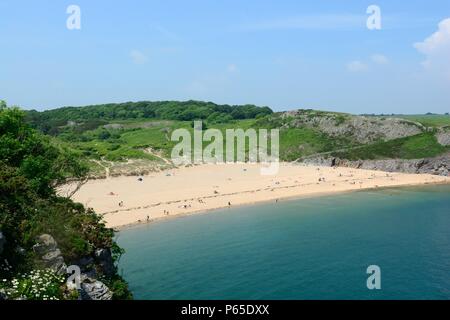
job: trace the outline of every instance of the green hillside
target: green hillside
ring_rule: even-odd
[[[68,288],[65,283],[65,271],[64,262],[68,265],[76,264],[83,259],[91,262],[85,267],[95,271],[96,276],[109,288],[113,299],[126,299],[132,297],[114,264],[124,251],[114,242],[114,230],[107,228],[101,218],[94,211],[74,202],[70,198],[58,196],[57,189],[74,178],[84,182],[88,170],[82,160],[69,150],[54,140],[35,131],[25,124],[23,112],[15,108],[7,108],[0,100],[0,231],[3,238],[0,250],[0,292],[6,293],[12,299],[30,300],[55,299],[78,299],[79,291]],[[105,260],[100,260],[97,254],[99,250],[110,257],[107,270]],[[53,241],[58,244],[58,249],[54,248]],[[39,243],[39,239],[45,239],[43,243]]]
[[[316,155],[335,156],[351,160],[403,158],[410,159],[436,156],[449,151],[449,147],[440,145],[435,138],[435,133],[438,128],[450,124],[449,115],[373,116],[361,117],[348,114],[307,109],[284,113],[274,113],[270,108],[251,105],[236,106],[218,105],[210,102],[190,101],[181,102],[167,101],[165,102],[133,102],[75,107],[66,107],[42,112],[30,111],[26,112],[26,120],[31,126],[52,137],[55,143],[62,145],[87,161],[92,174],[101,175],[107,167],[113,175],[133,172],[142,173],[171,167],[170,154],[175,142],[170,141],[171,133],[178,128],[186,128],[193,134],[193,120],[203,120],[204,129],[213,128],[221,130],[225,138],[225,129],[280,128],[280,158],[284,161],[291,161]],[[397,135],[389,136],[388,130],[392,131]],[[396,132],[399,128],[404,131]]]

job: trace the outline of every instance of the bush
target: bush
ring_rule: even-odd
[[[0,269],[2,275],[8,274],[12,281],[1,284],[12,298],[43,299],[52,299],[61,298],[61,289],[58,284],[59,278],[47,271],[30,271],[40,266],[40,262],[36,258],[32,249],[37,236],[41,234],[51,234],[57,242],[66,263],[71,263],[86,255],[93,255],[95,248],[112,248],[116,257],[123,253],[113,240],[114,231],[106,227],[100,216],[67,198],[58,196],[55,189],[71,179],[82,181],[87,173],[87,166],[79,161],[76,155],[25,125],[23,112],[16,108],[7,108],[1,105],[0,113],[0,229],[8,240],[2,253],[7,265]],[[116,275],[116,279],[122,279]]]

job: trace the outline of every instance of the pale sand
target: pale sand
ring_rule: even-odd
[[[450,178],[424,174],[414,174],[392,173],[346,168],[338,168],[305,166],[284,163],[280,165],[279,174],[272,176],[264,176],[260,174],[260,166],[253,164],[210,164],[192,167],[187,167],[165,171],[142,177],[143,181],[138,181],[138,177],[120,177],[88,181],[72,198],[76,201],[94,209],[97,213],[103,215],[107,227],[121,227],[132,224],[154,221],[158,219],[228,207],[230,202],[232,206],[296,197],[319,195],[381,187],[415,185],[450,182]],[[64,194],[69,186],[59,192]],[[319,178],[325,178],[325,181],[319,182]],[[123,200],[123,206],[118,205]]]

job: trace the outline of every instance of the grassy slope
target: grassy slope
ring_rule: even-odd
[[[415,159],[436,156],[450,150],[450,148],[440,145],[437,141],[433,133],[423,133],[421,134],[404,138],[396,139],[385,142],[378,142],[359,148],[352,149],[345,152],[337,152],[333,155],[341,158],[345,158],[350,160],[367,159],[385,159],[392,158]]]
[[[287,161],[293,161],[301,157],[323,152],[334,150],[351,146],[350,142],[340,139],[332,138],[322,133],[306,128],[290,128],[280,130],[280,158]]]
[[[450,126],[450,115],[437,115],[434,114],[430,115],[397,115],[394,117],[402,118],[413,121],[421,123],[425,126],[430,127],[439,127]]]
[[[62,142],[89,158],[100,160],[117,161],[128,159],[145,159],[153,161],[159,160],[152,155],[144,151],[144,149],[150,147],[164,156],[169,158],[172,148],[177,143],[168,140],[172,131],[178,128],[185,128],[189,130],[192,136],[193,130],[190,122],[175,121],[171,121],[170,124],[165,123],[161,124],[158,120],[153,121],[141,121],[127,122],[124,128],[119,130],[115,129],[108,131],[120,135],[120,137],[104,140],[96,138],[90,141],[80,142]],[[294,129],[284,129],[280,130],[280,155],[283,160],[294,160],[302,156],[331,150],[348,146],[344,140],[332,139],[322,133],[306,128],[296,128]],[[209,125],[212,128],[219,129],[223,134],[226,145],[225,132],[228,129],[234,129],[238,128],[246,130],[250,128],[258,128],[260,125],[254,120],[238,120],[229,123]],[[98,132],[99,128],[95,130],[86,132],[84,134],[96,136],[93,132]],[[205,142],[204,146],[210,143]]]
[[[323,152],[348,148],[346,152],[335,152],[334,156],[351,159],[374,159],[401,158],[410,159],[436,156],[450,149],[438,144],[433,133],[425,133],[410,137],[397,139],[385,142],[378,142],[365,146],[352,149],[352,143],[343,139],[332,138],[324,134],[308,128],[290,128],[280,130],[280,156],[282,160],[292,161],[301,157]],[[119,161],[129,159],[144,159],[152,161],[161,161],[157,157],[144,151],[148,147],[160,152],[164,157],[168,158],[175,143],[167,140],[173,130],[182,127],[187,129],[192,133],[192,129],[189,122],[181,122],[173,121],[169,127],[169,133],[167,125],[156,125],[149,128],[119,130],[120,138],[106,141],[97,139],[86,142],[76,142],[70,143],[70,147],[80,151],[90,158],[99,159],[103,158],[110,161]],[[221,124],[213,127],[222,131],[225,138],[225,130],[236,128],[248,129],[254,125],[253,120],[243,120],[225,124]]]
[[[281,128],[280,133],[280,158],[285,161],[292,161],[305,156],[336,150],[332,155],[353,160],[358,159],[377,159],[400,158],[410,159],[436,156],[450,150],[438,144],[433,133],[424,133],[410,137],[397,139],[385,142],[380,141],[366,146],[358,145],[345,138],[333,138],[314,129],[304,128]],[[192,134],[193,130],[190,121],[183,121],[136,119],[134,120],[122,120],[110,122],[123,125],[123,129],[108,129],[112,137],[105,139],[100,139],[97,134],[104,129],[99,128],[81,133],[90,138],[85,141],[70,142],[68,141],[62,142],[90,159],[113,161],[124,161],[128,159],[142,159],[160,164],[162,159],[144,150],[150,147],[156,152],[166,158],[170,158],[171,149],[176,143],[169,140],[173,130],[180,128],[187,128]],[[225,138],[225,130],[239,128],[246,130],[250,128],[269,128],[279,127],[279,123],[274,123],[251,119],[245,120],[235,120],[227,123],[211,124],[207,127],[221,130]],[[443,126],[450,125],[450,117],[442,115],[423,115],[421,116],[398,116],[406,119],[420,122],[427,126]],[[92,163],[92,171],[101,170],[96,163]],[[205,141],[204,146],[208,145]],[[343,149],[347,150],[337,152]]]

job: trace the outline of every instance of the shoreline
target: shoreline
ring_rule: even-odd
[[[114,227],[115,230],[120,231],[130,229],[135,227],[147,225],[179,218],[188,217],[194,215],[208,214],[217,211],[225,209],[231,209],[265,204],[274,203],[274,200],[262,200],[260,201],[250,202],[242,204],[238,204],[231,207],[226,206],[189,212],[181,213],[174,215],[165,216],[151,219],[149,221],[135,222]],[[279,198],[279,202],[288,201],[293,201],[303,199],[317,198],[335,195],[342,195],[365,191],[376,190],[419,187],[442,185],[448,185],[450,182],[441,181],[437,182],[427,182],[419,184],[400,185],[394,186],[371,187],[362,189],[346,190],[333,192],[313,193],[315,194],[305,195],[291,196],[283,198]]]
[[[339,167],[332,168],[284,163],[280,163],[280,171],[275,176],[260,176],[258,164],[210,164],[166,170],[144,177],[140,181],[135,177],[117,177],[99,180],[90,180],[74,195],[73,200],[93,209],[102,216],[107,226],[119,230],[149,223],[196,214],[205,214],[215,210],[267,203],[274,201],[317,197],[361,190],[375,190],[394,187],[405,187],[440,184],[450,184],[450,178],[426,174],[413,174],[395,173]],[[66,189],[70,190],[69,184]]]

